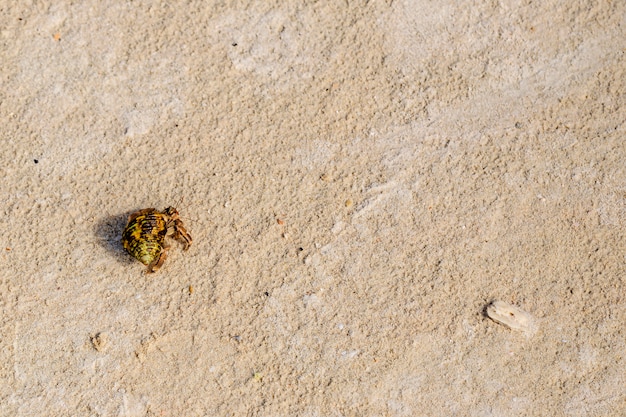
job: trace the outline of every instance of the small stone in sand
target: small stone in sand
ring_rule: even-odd
[[[508,327],[513,330],[523,332],[530,336],[536,329],[535,320],[531,314],[514,305],[512,305],[502,301],[494,301],[486,309],[487,316],[496,322]]]

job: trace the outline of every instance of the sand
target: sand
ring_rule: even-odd
[[[0,416],[623,416],[626,409],[626,40],[626,3],[622,1],[429,1],[289,2],[62,1],[5,3],[1,11],[1,145]],[[175,205],[194,240],[188,252],[173,244],[162,270],[151,275],[122,249],[120,238],[129,213],[148,207],[162,208]],[[533,332],[517,331],[486,317],[486,307],[496,300],[520,309],[534,324]]]

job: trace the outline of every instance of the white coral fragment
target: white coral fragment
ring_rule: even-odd
[[[536,321],[532,315],[516,306],[502,301],[494,301],[486,309],[487,316],[496,322],[501,324],[515,331],[522,332],[529,336],[533,334],[536,330]]]

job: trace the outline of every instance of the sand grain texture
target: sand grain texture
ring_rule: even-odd
[[[39,2],[0,7],[1,116],[0,197],[2,203],[0,305],[0,415],[163,416],[620,416],[626,408],[626,273],[626,124],[626,2],[618,1],[474,2],[472,6],[453,1],[287,2]],[[162,270],[151,276],[123,250],[119,240],[128,215],[137,209],[175,205],[195,242],[187,253],[174,245]],[[483,312],[492,299],[522,306],[542,323],[530,339],[490,321]]]

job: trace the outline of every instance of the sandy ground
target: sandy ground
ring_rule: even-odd
[[[185,3],[144,1],[4,2],[1,8],[1,151],[0,416],[623,416],[626,408],[626,143],[626,1],[551,1],[433,1],[209,2],[193,0]],[[145,267],[125,253],[119,241],[128,215],[139,208],[176,206],[195,241],[187,253],[174,244],[162,270],[145,276]],[[515,305],[533,315],[534,332],[516,332],[485,317],[486,306],[496,299]]]

